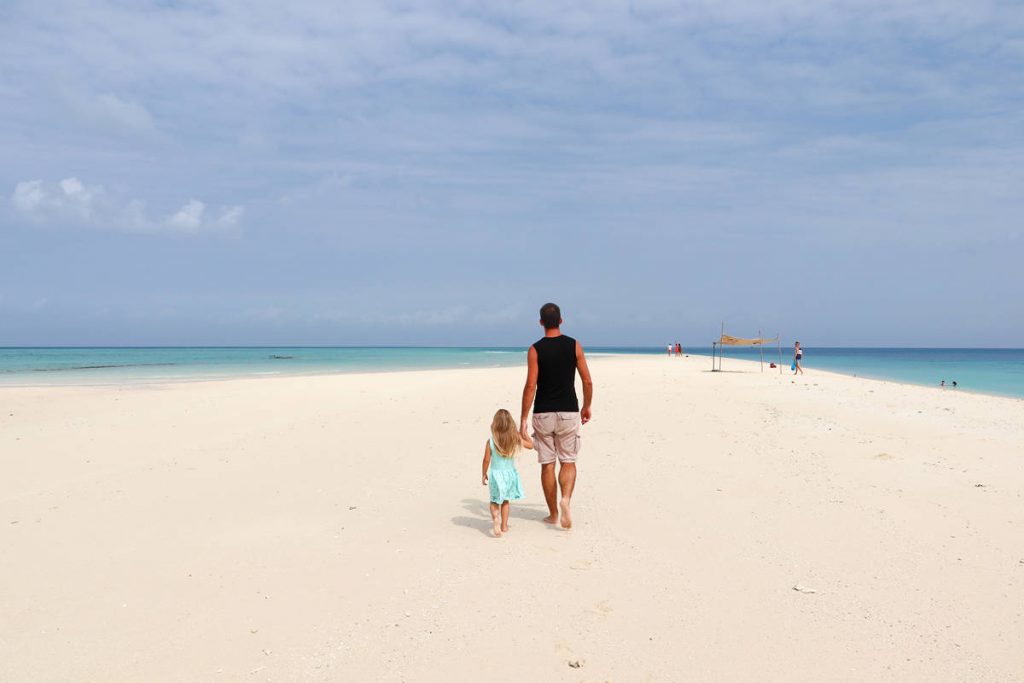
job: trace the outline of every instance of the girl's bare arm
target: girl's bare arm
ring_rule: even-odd
[[[482,465],[482,484],[486,486],[488,483],[488,475],[487,477],[491,456],[490,443],[489,441],[485,443],[485,448]]]

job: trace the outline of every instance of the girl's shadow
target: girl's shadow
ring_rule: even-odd
[[[462,508],[474,516],[456,516],[451,519],[453,525],[476,529],[485,535],[491,537],[492,522],[490,514],[489,501],[471,498],[462,500]],[[524,520],[544,524],[541,521],[547,512],[546,506],[535,504],[519,504],[513,501],[510,505],[509,519]]]

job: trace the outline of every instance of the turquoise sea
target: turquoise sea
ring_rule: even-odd
[[[170,347],[0,348],[0,385],[143,383],[262,376],[413,370],[419,369],[507,367],[524,364],[525,348],[403,347]],[[846,374],[932,386],[956,380],[962,390],[1019,397],[1024,398],[1024,349],[805,348],[804,368],[811,373],[817,368]],[[664,347],[594,347],[588,347],[589,354],[628,354],[665,355]],[[730,359],[758,359],[758,348],[727,348],[723,369],[729,370]],[[783,371],[788,373],[792,349],[782,348]],[[710,356],[711,348],[685,348],[686,353]],[[775,349],[764,348],[766,363],[776,359]]]
[[[955,380],[960,390],[1024,398],[1024,349],[932,348],[823,348],[805,347],[802,365],[806,373],[819,369],[850,375],[937,387],[944,379],[948,387]],[[759,349],[755,347],[726,347],[722,370],[729,370],[730,359],[759,360]],[[790,347],[782,347],[782,371],[789,373],[794,349]],[[764,351],[765,372],[770,361],[778,362],[777,348],[765,346]],[[707,355],[709,371],[711,366],[711,348],[686,349],[688,353]]]
[[[50,347],[34,348],[0,347],[0,385],[148,383],[281,375],[302,375],[456,368],[481,368],[518,366],[525,363],[526,348],[436,347]],[[593,347],[587,353],[654,353],[650,348],[617,347],[609,348]]]

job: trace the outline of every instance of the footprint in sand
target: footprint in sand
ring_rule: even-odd
[[[589,570],[593,564],[593,560],[582,560],[573,563],[570,565],[570,569],[577,570]]]
[[[894,456],[886,452],[882,452],[874,456],[874,459],[879,460],[890,460],[894,459]]]

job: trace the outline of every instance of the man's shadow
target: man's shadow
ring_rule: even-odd
[[[489,504],[487,500],[468,498],[461,501],[463,509],[473,516],[456,516],[451,519],[453,525],[476,529],[490,538],[492,526]],[[549,526],[541,521],[546,515],[547,511],[546,505],[536,504],[520,504],[513,501],[510,505],[509,518],[526,521]]]

